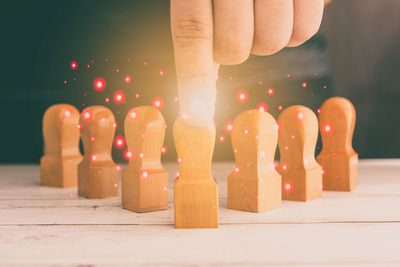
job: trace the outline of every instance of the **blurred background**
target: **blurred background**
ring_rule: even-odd
[[[140,105],[151,105],[156,98],[162,102],[161,110],[167,123],[166,144],[168,151],[162,160],[177,160],[172,139],[172,124],[178,114],[177,92],[173,52],[169,21],[169,0],[72,1],[1,1],[2,14],[0,18],[2,55],[0,109],[2,116],[0,136],[0,163],[38,163],[43,152],[43,144],[41,128],[43,112],[50,106],[57,103],[67,103],[75,105],[80,111],[88,105],[105,105],[113,111],[119,124],[116,135],[123,135],[123,119],[130,108]],[[286,49],[270,57],[252,57],[240,66],[221,66],[218,84],[218,93],[216,117],[217,137],[214,160],[234,160],[229,135],[223,127],[243,110],[264,106],[276,119],[282,109],[295,104],[305,105],[316,111],[323,101],[330,96],[343,96],[349,98],[357,109],[357,118],[354,145],[361,158],[385,158],[400,157],[400,64],[400,15],[400,0],[335,0],[326,8],[321,30],[315,37],[301,47]],[[106,82],[106,89],[100,93],[93,89],[93,80],[101,76]],[[116,91],[125,92],[125,103],[115,103],[112,96]],[[113,148],[113,156],[116,162],[123,162],[123,149]],[[238,102],[237,92],[246,92],[248,97],[245,103]],[[71,62],[77,62],[77,69],[71,68]],[[131,76],[130,82],[124,78]]]

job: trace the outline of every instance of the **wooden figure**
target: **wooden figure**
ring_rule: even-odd
[[[66,104],[57,104],[48,108],[43,117],[43,132],[45,148],[44,155],[41,159],[40,165],[41,169],[41,185],[65,188],[66,187],[75,187],[78,181],[77,166],[82,159],[82,156],[79,151],[79,135],[80,135],[78,127],[79,119],[79,111],[73,106]]]
[[[315,151],[318,134],[318,121],[316,116],[313,111],[306,107],[302,106],[291,106],[282,112],[278,119],[279,129],[279,137],[278,141],[280,156],[279,172],[281,173],[283,186],[282,189],[283,200],[308,201],[322,197],[322,169],[315,159]]]
[[[111,152],[115,130],[115,120],[111,111],[105,107],[101,106],[91,106],[82,111],[80,120],[81,130],[81,136],[84,148],[84,157],[78,168],[78,194],[89,199],[112,197],[118,196],[118,172],[115,164],[112,159]]]
[[[168,173],[163,168],[161,164],[161,149],[164,141],[165,133],[165,123],[161,112],[157,109],[150,106],[140,106],[130,110],[125,119],[125,135],[128,147],[135,156],[130,158],[129,165],[122,173],[122,207],[129,210],[137,212],[147,212],[168,209]]]
[[[318,155],[317,160],[324,170],[323,181],[323,190],[346,191],[351,191],[357,187],[357,181],[358,155],[354,150],[352,146],[352,139],[355,126],[356,116],[356,112],[354,107],[350,101],[341,97],[334,97],[325,101],[321,107],[321,111],[319,117],[319,122],[323,145],[321,153]]]
[[[228,208],[231,209],[255,212],[261,212],[281,207],[282,196],[281,191],[282,179],[280,175],[276,172],[274,164],[274,157],[277,145],[278,135],[278,128],[275,119],[268,113],[255,109],[241,113],[234,121],[231,137],[236,163],[233,172],[228,177]]]
[[[215,125],[211,122],[209,126],[199,127],[193,126],[189,124],[182,118],[178,118],[175,122],[174,127],[174,140],[178,155],[178,162],[180,162],[180,174],[174,183],[174,204],[175,228],[218,228],[218,192],[217,183],[211,173],[211,164],[215,141]]]

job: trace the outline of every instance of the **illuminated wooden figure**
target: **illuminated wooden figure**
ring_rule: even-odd
[[[79,135],[80,135],[78,127],[79,119],[79,111],[73,106],[66,104],[57,104],[48,108],[43,117],[43,134],[45,147],[44,151],[44,155],[41,159],[40,165],[41,169],[41,185],[45,186],[62,187],[75,187],[78,181],[77,166],[82,159],[82,156],[79,151]]]
[[[111,111],[105,107],[101,106],[91,106],[82,111],[80,120],[81,130],[81,136],[84,148],[84,157],[78,168],[78,195],[88,198],[102,198],[118,196],[118,174],[116,166],[111,157],[111,151],[115,130],[115,120]]]
[[[128,113],[125,119],[125,135],[128,147],[134,156],[130,158],[129,164],[126,169],[122,172],[122,207],[129,210],[137,212],[147,212],[168,209],[168,173],[162,168],[160,157],[165,135],[165,123],[162,115],[159,110],[150,106],[141,106],[131,109]]]
[[[323,190],[347,191],[351,191],[357,187],[358,155],[354,150],[352,146],[352,141],[356,118],[356,112],[354,107],[350,101],[344,98],[338,97],[334,97],[325,101],[321,107],[321,111],[319,117],[319,122],[323,145],[321,153],[318,155],[317,160],[324,170],[323,181]]]
[[[282,179],[275,169],[274,162],[274,157],[277,145],[278,135],[278,129],[275,119],[268,113],[256,109],[243,112],[234,120],[233,129],[231,137],[236,163],[233,171],[228,178],[228,208],[238,210],[253,212],[261,212],[281,207],[282,191],[281,192]]]
[[[316,116],[313,111],[306,107],[302,106],[291,106],[282,112],[278,119],[279,129],[279,137],[278,142],[280,154],[280,158],[279,171],[282,176],[282,195],[284,200],[304,201],[308,201],[322,197],[322,167],[316,162],[315,155],[315,151],[318,134],[318,121]]]
[[[217,183],[211,173],[211,164],[215,141],[215,126],[211,123],[209,126],[199,127],[189,125],[184,119],[179,118],[175,121],[174,128],[174,140],[178,155],[178,162],[180,162],[180,176],[175,180],[174,187],[175,228],[214,228],[218,227],[218,192]]]

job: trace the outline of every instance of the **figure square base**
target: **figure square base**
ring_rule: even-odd
[[[78,195],[90,199],[101,198],[114,197],[118,196],[118,173],[114,164],[104,164],[98,163],[93,163],[88,166],[86,165],[78,165]]]
[[[81,156],[61,159],[61,158],[53,156],[45,156],[41,158],[40,169],[41,167],[41,178],[40,182],[42,186],[46,186],[63,188],[72,187],[76,187],[78,182],[78,176],[77,165],[81,162],[82,158]]]

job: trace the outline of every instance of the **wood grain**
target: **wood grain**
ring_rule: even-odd
[[[281,191],[282,177],[275,171],[274,160],[278,137],[278,128],[275,120],[269,113],[260,111],[256,109],[252,109],[241,113],[234,121],[231,137],[236,163],[233,171],[228,177],[228,208],[233,209],[254,212],[261,212],[281,207]]]
[[[317,160],[324,170],[323,181],[323,190],[346,191],[353,191],[357,186],[358,155],[354,150],[352,144],[353,135],[355,126],[356,116],[355,108],[349,100],[341,97],[334,97],[327,100],[322,104],[319,119],[320,131],[322,139],[322,150],[318,156]]]
[[[312,110],[304,106],[291,106],[283,111],[278,118],[279,130],[279,137],[278,141],[280,156],[279,172],[281,173],[283,181],[282,191],[283,199],[287,200],[302,201],[308,201],[322,197],[322,169],[315,159],[315,151],[318,134],[318,121],[316,116]]]
[[[174,140],[180,163],[180,174],[175,181],[174,186],[174,201],[175,223],[175,228],[214,228],[218,227],[218,191],[217,184],[211,173],[211,164],[215,141],[215,124],[207,126],[199,127],[192,126],[179,117],[175,122],[174,127]]]
[[[122,171],[122,207],[128,210],[139,212],[147,212],[168,209],[168,174],[163,168],[161,164],[161,149],[164,141],[165,133],[165,124],[164,119],[160,111],[150,106],[141,106],[133,108],[129,111],[125,119],[125,135],[128,148],[136,155],[129,160],[129,165]]]
[[[111,157],[111,151],[115,130],[115,121],[114,116],[110,110],[102,106],[90,106],[83,110],[80,117],[81,133],[81,137],[84,148],[84,157],[78,168],[78,195],[88,198],[102,198],[118,196],[118,174],[116,166]]]
[[[51,106],[47,109],[43,117],[43,126],[42,124],[45,149],[44,150],[44,155],[41,159],[41,185],[65,188],[66,187],[76,187],[78,179],[77,166],[82,161],[82,156],[79,151],[79,141],[80,135],[78,127],[79,119],[79,112],[74,106],[67,104],[59,104]]]

